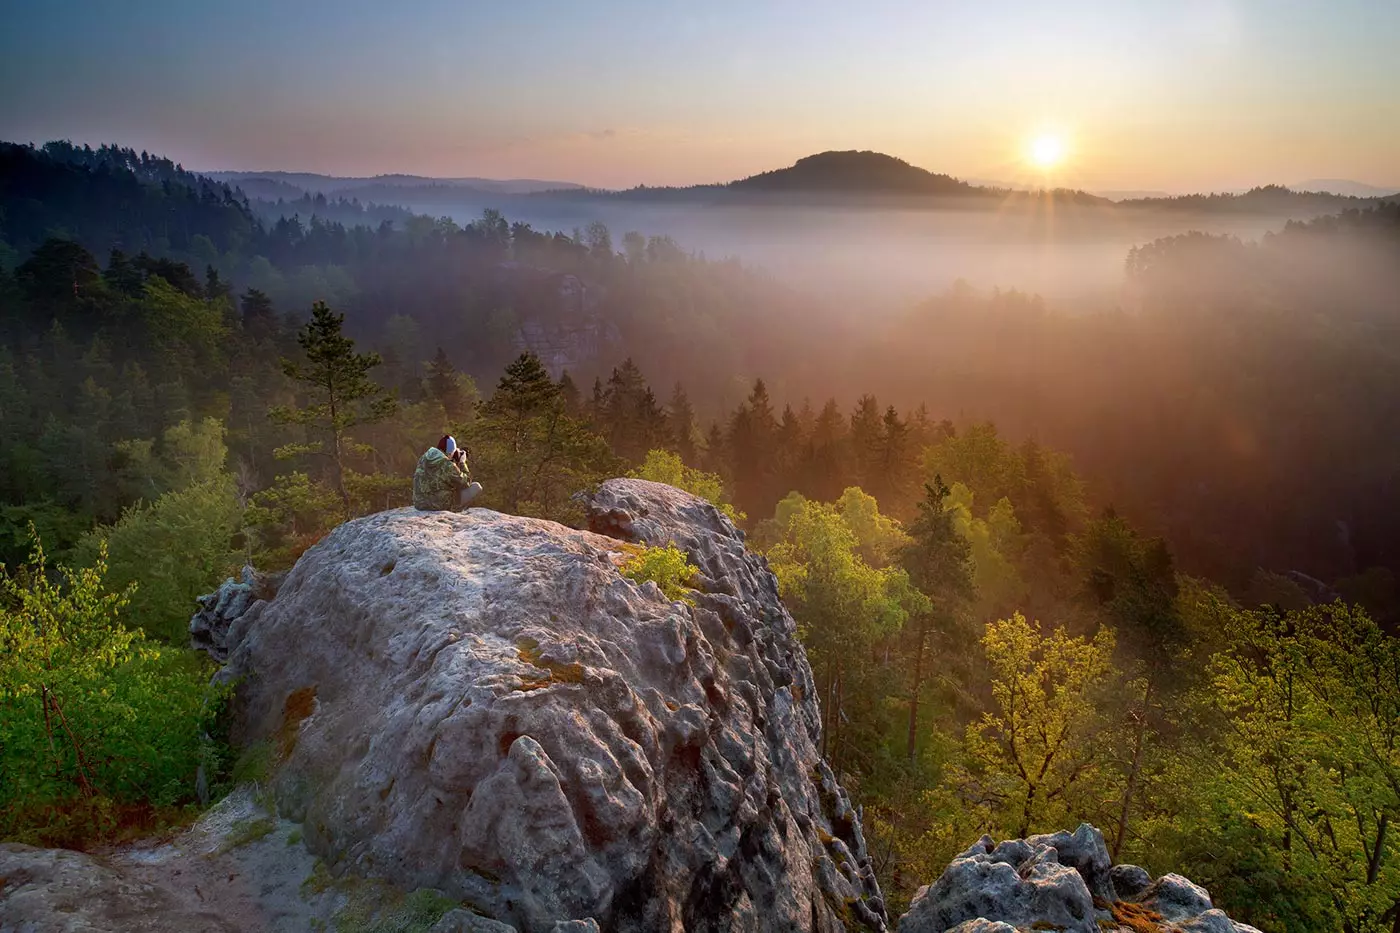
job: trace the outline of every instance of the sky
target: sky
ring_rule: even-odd
[[[1400,0],[1008,0],[829,3],[824,0],[546,1],[180,0],[0,0],[0,140],[114,142],[162,153],[193,169],[285,170],[350,175],[387,173],[565,180],[606,187],[725,182],[828,149],[872,149],[966,179],[1048,182],[1098,190],[1219,190],[1324,177],[1400,185]],[[1036,169],[1025,156],[1035,138],[1059,138],[1066,155],[1053,170]]]

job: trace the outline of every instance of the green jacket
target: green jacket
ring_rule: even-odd
[[[468,470],[461,468],[435,445],[428,449],[421,457],[415,470],[413,484],[413,506],[421,510],[443,510],[454,511],[458,509],[460,500],[459,491],[470,483],[470,475]]]

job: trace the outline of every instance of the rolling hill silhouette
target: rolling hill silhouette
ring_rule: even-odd
[[[760,192],[828,192],[939,195],[964,195],[980,192],[974,186],[945,174],[936,174],[894,157],[872,151],[825,151],[800,159],[790,167],[769,171],[732,182],[727,186],[730,190]]]

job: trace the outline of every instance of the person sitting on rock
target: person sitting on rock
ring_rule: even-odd
[[[458,511],[469,505],[483,490],[479,483],[471,481],[465,450],[459,447],[452,436],[445,435],[422,455],[415,470],[413,482],[413,506],[420,510]]]

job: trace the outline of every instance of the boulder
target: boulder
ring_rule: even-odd
[[[335,885],[318,883],[315,857],[295,842],[300,828],[277,819],[260,804],[250,789],[244,787],[227,797],[179,835],[91,853],[0,843],[0,933],[250,933],[303,933],[308,929],[338,929],[347,898]],[[404,899],[401,892],[373,890],[377,898],[358,897],[354,912],[362,917],[385,913]]]
[[[1044,845],[1020,865],[993,858],[991,851],[979,851],[956,858],[935,884],[919,889],[898,925],[899,933],[944,933],[974,921],[999,922],[1023,929],[1039,923],[1070,933],[1099,933],[1092,898],[1081,875],[1074,869],[1059,863],[1053,849]]]
[[[229,578],[213,593],[197,598],[198,611],[192,617],[189,627],[192,647],[207,653],[213,659],[221,663],[227,660],[230,643],[239,641],[242,632],[230,630],[235,626],[251,624],[256,619],[256,612],[249,614],[260,604],[274,596],[282,575],[259,574],[250,566],[244,566],[239,579]]]
[[[1213,907],[1208,892],[1179,875],[1166,874],[1154,882],[1144,869],[1129,865],[1113,866],[1099,830],[1083,823],[1074,833],[1060,832],[998,843],[987,835],[957,857],[934,884],[921,888],[898,923],[898,933],[1009,933],[1013,930],[1060,930],[1066,933],[1133,933],[1150,927],[1168,933],[1259,933],[1252,927],[1232,920],[1222,911]]]
[[[1150,874],[1143,868],[1133,865],[1124,864],[1113,866],[1110,873],[1116,893],[1119,897],[1130,898],[1140,895],[1151,885],[1152,881]]]
[[[135,883],[116,869],[87,854],[59,849],[42,849],[16,844],[0,844],[0,931],[7,933],[106,933],[116,929],[146,933],[170,933],[198,929],[218,933],[236,933],[239,929],[213,911],[188,912],[167,892],[151,884]]]
[[[235,737],[244,746],[262,746],[275,762],[270,784],[283,816],[304,824],[305,843],[333,872],[382,878],[404,889],[432,888],[524,933],[593,929],[650,931],[887,929],[884,910],[856,810],[817,750],[820,721],[810,669],[766,561],[744,549],[742,534],[714,506],[667,486],[638,480],[611,480],[585,498],[592,532],[476,508],[463,513],[385,512],[343,524],[302,556],[272,599],[254,603],[224,628],[225,679],[237,683]],[[676,543],[699,569],[690,600],[670,600],[653,584],[637,585],[618,570],[640,544]]]
[[[1105,901],[1112,901],[1117,899],[1111,874],[1112,862],[1102,833],[1088,823],[1081,823],[1073,834],[1064,831],[1027,837],[1023,844],[1034,850],[1047,846],[1055,848],[1059,863],[1075,869],[1083,878],[1091,895]]]

